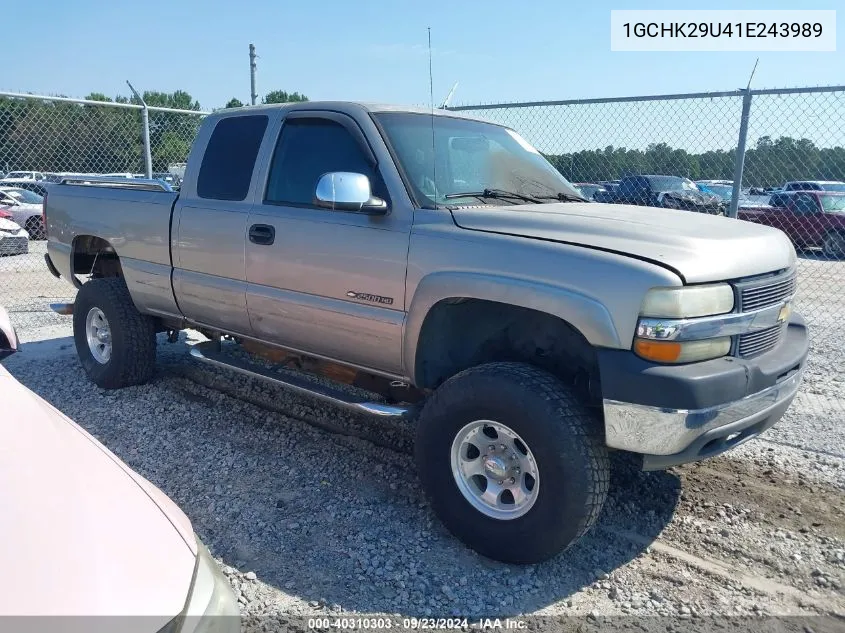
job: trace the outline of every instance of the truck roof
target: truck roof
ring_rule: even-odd
[[[362,101],[309,101],[278,104],[253,105],[219,110],[209,116],[228,115],[235,114],[247,111],[254,113],[274,111],[283,109],[288,110],[333,110],[342,112],[356,109],[374,113],[379,112],[398,112],[420,114],[477,120],[482,120],[477,117],[464,114],[459,111],[426,107],[366,102]]]

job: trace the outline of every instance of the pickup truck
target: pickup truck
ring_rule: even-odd
[[[790,240],[779,230],[706,214],[587,202],[517,131],[450,112],[342,102],[309,102],[218,111],[204,119],[190,152],[179,194],[160,181],[82,178],[51,185],[44,207],[49,270],[78,287],[74,302],[53,308],[72,317],[75,343],[82,368],[93,382],[106,390],[136,385],[153,377],[158,332],[174,341],[180,329],[195,329],[209,338],[190,349],[194,358],[280,384],[363,415],[381,416],[416,425],[415,457],[422,486],[437,516],[461,540],[488,558],[517,563],[541,562],[570,546],[597,521],[610,484],[610,450],[635,454],[644,469],[662,469],[722,453],[771,427],[790,405],[802,379],[808,346],[806,323],[791,307],[796,288],[796,255]],[[238,345],[302,361],[297,371],[274,370],[237,350]],[[366,388],[367,398],[342,382]]]
[[[824,255],[831,259],[845,257],[845,192],[817,190],[793,191],[778,197],[779,205],[759,208],[739,208],[738,217],[744,220],[778,228],[788,235],[797,248],[821,248]]]
[[[633,175],[623,177],[617,187],[612,190],[611,195],[602,197],[600,201],[615,203],[687,210],[724,216],[727,203],[715,194],[701,190],[696,184],[689,179],[677,176],[659,175]]]

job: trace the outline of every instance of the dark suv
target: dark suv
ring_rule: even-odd
[[[712,194],[701,191],[691,180],[683,177],[663,175],[637,175],[623,177],[618,187],[614,190],[612,202],[696,211],[717,215],[724,215],[726,205],[722,199]]]

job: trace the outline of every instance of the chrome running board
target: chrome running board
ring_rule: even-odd
[[[412,407],[356,400],[353,396],[333,387],[321,385],[305,377],[300,378],[278,374],[258,365],[234,358],[220,351],[218,341],[210,341],[192,345],[190,352],[191,356],[203,362],[233,370],[239,373],[263,380],[350,410],[372,416],[384,418],[407,418]]]

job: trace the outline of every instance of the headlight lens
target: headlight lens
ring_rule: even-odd
[[[654,288],[647,293],[640,312],[641,316],[659,318],[690,318],[728,313],[734,308],[734,293],[730,285],[725,283],[664,288]]]
[[[635,339],[634,351],[644,359],[662,363],[688,363],[721,357],[729,353],[731,345],[730,336],[712,339],[682,342]]]
[[[204,545],[197,538],[198,550],[198,560],[196,573],[180,633],[233,633],[241,631],[240,612],[231,586]]]

